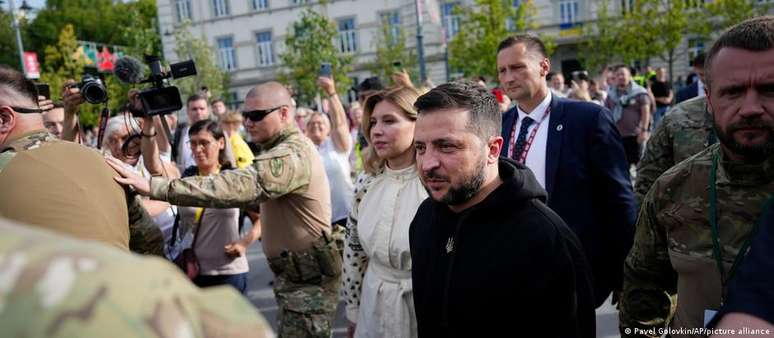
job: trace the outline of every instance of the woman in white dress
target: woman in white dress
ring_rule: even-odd
[[[413,106],[420,93],[414,88],[398,87],[373,94],[364,103],[363,130],[370,146],[364,155],[365,171],[357,180],[355,187],[355,199],[349,219],[344,256],[343,294],[346,299],[346,315],[350,323],[350,336],[361,337],[417,337],[411,278],[411,261],[409,249],[409,226],[419,205],[428,196],[420,181],[415,165],[415,156],[413,144],[414,127],[417,114]]]

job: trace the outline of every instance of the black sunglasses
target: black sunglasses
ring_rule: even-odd
[[[244,111],[242,112],[242,116],[246,119],[248,119],[254,122],[259,122],[262,120],[271,113],[285,106],[286,105],[283,105],[264,110],[260,110]]]
[[[31,108],[33,109],[20,107],[8,106],[12,109],[18,113],[27,114],[43,113],[45,110],[38,108]]]

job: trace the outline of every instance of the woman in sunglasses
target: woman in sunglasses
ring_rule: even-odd
[[[347,317],[350,322],[350,335],[357,337],[417,337],[417,330],[411,286],[411,258],[409,250],[409,226],[420,204],[428,195],[421,183],[416,169],[413,136],[417,113],[413,105],[420,94],[415,88],[399,87],[375,93],[367,99],[364,106],[363,127],[369,146],[364,155],[365,173],[358,178],[355,188],[355,201],[349,218],[344,257],[344,294],[346,298]]]

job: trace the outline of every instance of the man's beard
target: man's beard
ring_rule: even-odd
[[[471,176],[465,177],[464,176],[462,184],[458,187],[450,187],[449,190],[439,201],[448,205],[460,205],[473,198],[480,190],[485,178],[484,168],[485,166],[485,160],[479,161],[479,162]],[[439,176],[433,172],[426,174],[428,179],[437,178],[449,178]],[[431,197],[430,190],[426,188]]]
[[[716,134],[722,145],[732,152],[745,158],[745,162],[751,162],[758,163],[763,161],[774,154],[774,126],[768,124],[760,119],[746,119],[739,122],[730,124],[725,131],[715,123],[714,128]],[[739,143],[734,139],[733,134],[738,130],[752,127],[766,129],[768,134],[767,140],[761,144],[751,145],[744,145]]]

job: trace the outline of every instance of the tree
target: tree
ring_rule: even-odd
[[[620,55],[619,47],[620,43],[618,36],[619,28],[618,20],[610,16],[609,11],[609,0],[602,0],[597,4],[596,19],[592,25],[588,25],[584,27],[584,35],[588,37],[581,45],[581,55],[583,55],[583,62],[586,68],[594,72],[600,72],[603,68],[617,59]]]
[[[395,70],[394,65],[395,61],[401,62],[402,68],[406,70],[414,81],[418,79],[418,63],[416,55],[406,47],[406,36],[402,26],[393,31],[393,26],[383,23],[380,29],[380,33],[375,40],[376,48],[376,56],[374,62],[369,65],[370,71],[383,79],[389,79],[391,82],[391,76]]]
[[[294,22],[289,29],[285,51],[279,55],[286,68],[279,76],[281,81],[292,86],[296,91],[299,103],[311,103],[319,90],[316,82],[321,64],[325,61],[332,64],[333,76],[337,84],[337,90],[342,93],[351,86],[351,80],[347,75],[351,69],[352,57],[348,55],[342,55],[334,44],[334,39],[338,39],[338,33],[335,24],[328,18],[308,7],[302,14],[298,21]]]
[[[204,37],[196,38],[189,30],[190,25],[185,23],[175,31],[176,52],[178,59],[182,60],[191,59],[196,63],[197,75],[181,79],[175,81],[175,85],[179,87],[181,94],[184,98],[191,95],[199,92],[202,86],[207,86],[213,97],[222,97],[228,87],[227,83],[228,79],[225,73],[217,64],[214,52]]]
[[[537,28],[536,23],[531,19],[535,17],[536,10],[532,0],[524,1],[518,8],[514,8],[510,0],[476,0],[474,6],[470,7],[458,6],[455,10],[460,17],[460,30],[449,43],[449,62],[451,67],[460,70],[467,76],[476,76],[481,75],[496,79],[496,51],[500,42],[511,34],[528,32]],[[542,37],[548,48],[555,46],[551,38]],[[549,54],[554,49],[550,48]]]
[[[15,33],[12,27],[12,22],[10,14],[5,11],[0,11],[0,64],[8,65],[17,69],[21,69],[18,51],[15,38]]]
[[[101,44],[123,46],[130,55],[140,56],[144,53],[160,54],[161,46],[156,20],[157,14],[155,0],[139,0],[125,3],[108,0],[47,0],[45,8],[41,9],[34,20],[24,28],[26,49],[40,52],[44,51],[46,47],[57,43],[59,33],[66,24],[74,24],[76,40],[92,41]],[[44,59],[40,54],[39,59]]]

